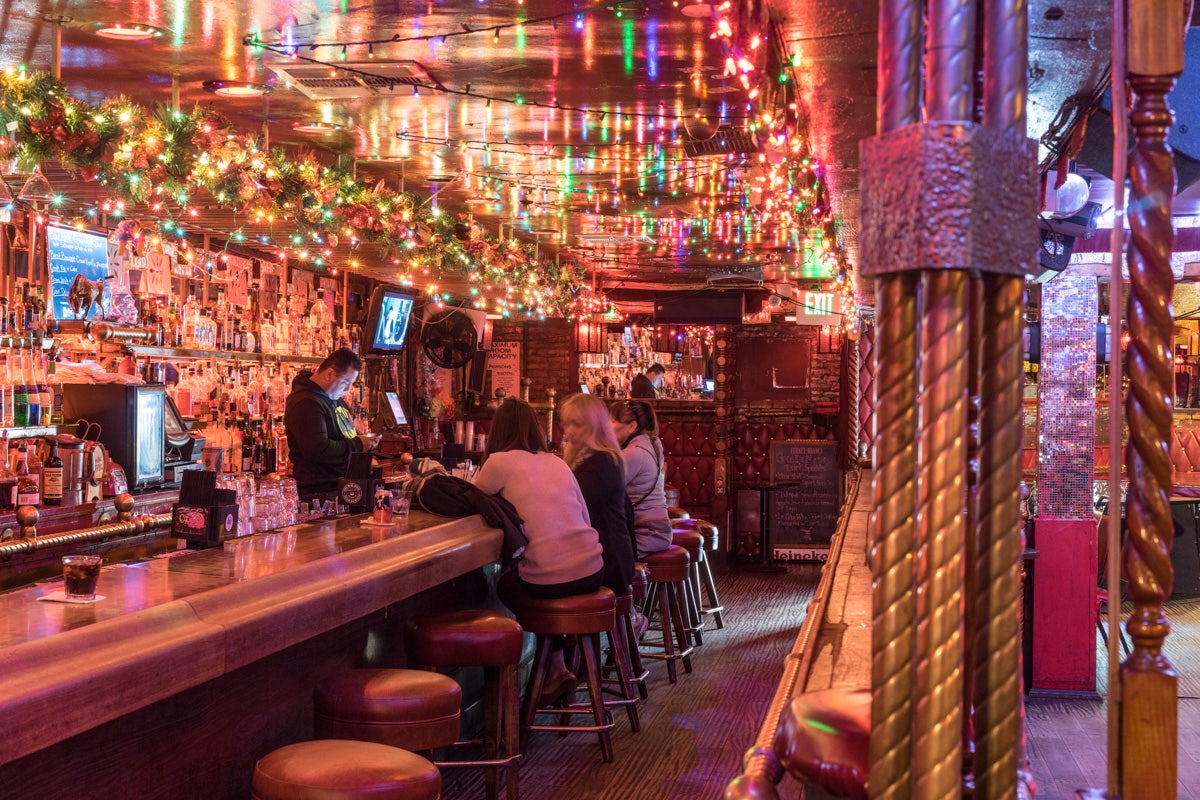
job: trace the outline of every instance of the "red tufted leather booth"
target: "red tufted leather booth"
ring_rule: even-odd
[[[666,481],[680,491],[679,506],[700,517],[711,517],[713,497],[715,492],[714,476],[717,453],[717,427],[715,423],[703,422],[667,421],[663,420],[659,430],[665,453]]]
[[[1170,451],[1171,460],[1173,467],[1172,482],[1177,487],[1200,487],[1200,428],[1174,428],[1173,433],[1173,441]],[[1108,445],[1098,445],[1095,449],[1095,478],[1100,479],[1107,478],[1110,465],[1110,453]],[[1038,467],[1036,447],[1025,447],[1022,453],[1022,467],[1026,479],[1036,479]]]

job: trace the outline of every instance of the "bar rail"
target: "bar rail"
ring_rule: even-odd
[[[116,536],[127,536],[169,527],[172,523],[172,514],[159,514],[157,515],[139,515],[127,520],[120,520],[88,528],[6,542],[0,545],[0,561],[18,554],[29,553],[60,545],[104,540]]]
[[[741,800],[745,798],[777,798],[774,786],[782,779],[784,770],[774,751],[774,741],[784,709],[796,694],[796,689],[808,676],[815,653],[811,645],[823,622],[843,546],[845,535],[859,492],[862,474],[856,471],[849,475],[847,494],[829,554],[791,653],[786,657],[783,674],[754,743],[743,757],[743,772],[726,787],[724,800]]]

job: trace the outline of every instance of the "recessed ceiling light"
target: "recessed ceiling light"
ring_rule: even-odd
[[[105,38],[124,41],[142,41],[161,37],[167,32],[163,29],[143,23],[131,22],[95,23],[94,30],[95,35]]]
[[[336,124],[319,121],[309,121],[311,122],[295,123],[292,130],[302,133],[309,134],[322,134],[334,132],[341,130],[341,126]]]
[[[692,3],[679,8],[680,12],[684,15],[693,18],[708,18],[713,16],[713,5],[706,3]]]
[[[273,88],[267,84],[240,81],[220,80],[210,80],[203,83],[203,90],[219,95],[236,98],[257,97],[271,92]]]

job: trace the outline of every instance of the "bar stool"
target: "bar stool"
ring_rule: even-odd
[[[514,620],[492,610],[465,610],[422,615],[414,618],[405,633],[406,649],[411,663],[422,668],[482,667],[484,671],[484,745],[487,761],[456,762],[457,765],[486,766],[486,790],[489,800],[496,797],[500,771],[506,772],[507,798],[516,800],[518,793],[518,764],[521,758],[518,671],[523,645],[523,628]]]
[[[672,546],[665,550],[648,555],[643,561],[646,566],[650,583],[644,613],[650,618],[656,605],[660,608],[661,641],[643,643],[648,646],[663,648],[663,653],[643,653],[644,657],[666,660],[669,680],[673,684],[677,679],[675,661],[682,661],[686,673],[692,673],[691,658],[692,650],[682,612],[686,607],[685,588],[689,575],[689,555],[682,547]],[[672,636],[677,640],[678,651],[672,641]]]
[[[716,550],[719,545],[719,530],[716,525],[706,520],[686,518],[671,521],[673,528],[693,529],[704,537],[704,545],[700,552],[698,571],[697,597],[702,615],[711,615],[717,629],[723,628],[723,614],[725,609],[719,598],[707,552],[709,550]]]
[[[640,732],[640,722],[637,704],[647,697],[645,682],[649,672],[642,665],[640,654],[636,654],[637,666],[632,663],[636,652],[635,632],[633,628],[632,613],[634,607],[632,592],[616,596],[615,607],[615,625],[606,633],[609,644],[609,660],[601,672],[606,672],[610,669],[616,673],[616,677],[608,680],[607,684],[616,684],[619,699],[605,699],[605,707],[625,707],[632,732]]]
[[[602,587],[595,592],[553,599],[536,598],[521,594],[510,599],[518,621],[524,629],[537,635],[535,663],[527,684],[522,719],[522,752],[529,733],[536,730],[548,730],[564,732],[597,732],[604,762],[613,761],[611,730],[614,726],[611,715],[604,707],[599,656],[599,635],[614,628],[616,597],[610,589]],[[538,708],[538,698],[544,687],[546,674],[553,647],[553,637],[558,635],[574,637],[581,650],[585,667],[593,724],[584,726],[570,726],[565,719],[556,725],[534,723],[539,714],[569,715],[588,712],[581,708]]]
[[[257,761],[252,781],[251,800],[438,800],[441,790],[441,779],[437,768],[426,759],[405,750],[372,742],[340,740],[319,740],[296,743],[277,749]]]
[[[321,681],[314,693],[316,737],[327,739],[350,739],[389,745],[407,750],[426,751],[454,744],[459,739],[461,688],[456,681],[440,673],[407,669],[354,669]]]
[[[689,558],[688,578],[684,586],[684,596],[686,604],[684,617],[687,623],[687,630],[696,646],[702,646],[704,623],[699,600],[700,587],[699,572],[699,564],[702,557],[704,545],[704,537],[693,530],[676,528],[672,532],[672,544],[686,550]]]

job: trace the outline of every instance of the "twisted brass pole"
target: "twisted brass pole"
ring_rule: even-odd
[[[878,83],[877,122],[879,133],[888,132],[914,123],[920,119],[922,19],[920,3],[909,0],[880,0],[879,7]]]
[[[847,365],[848,385],[846,390],[848,395],[847,409],[848,423],[846,436],[849,462],[852,468],[857,468],[858,462],[858,443],[860,435],[859,405],[860,383],[860,362],[859,341],[848,341]]]
[[[1173,75],[1131,76],[1134,101],[1131,117],[1136,141],[1130,156],[1131,192],[1128,217],[1132,236],[1127,258],[1131,282],[1127,313],[1130,338],[1127,354],[1129,382],[1126,404],[1129,433],[1126,464],[1130,480],[1126,510],[1128,536],[1124,550],[1124,565],[1134,609],[1126,625],[1134,649],[1122,667],[1121,796],[1127,800],[1170,800],[1176,793],[1177,677],[1161,646],[1170,630],[1163,604],[1172,591],[1173,524],[1170,508],[1173,375],[1172,352],[1174,317],[1171,301],[1174,283],[1169,261],[1174,239],[1169,206],[1175,183],[1174,164],[1165,138],[1173,118],[1165,98],[1176,81]]]
[[[974,60],[976,36],[976,0],[931,0],[927,11],[928,19],[926,35],[927,73],[925,89],[925,119],[933,121],[969,121],[973,119],[973,92],[975,76]]]
[[[974,569],[974,669],[972,698],[975,740],[975,799],[1012,798],[1016,793],[1021,694],[1019,682],[1020,635],[1018,622],[1021,533],[1019,488],[1021,476],[1023,343],[1022,332],[1023,278],[985,274],[979,352],[981,365],[980,384],[978,517]]]
[[[872,577],[872,691],[869,796],[894,800],[911,797],[912,742],[913,563],[916,490],[916,388],[914,367],[917,354],[917,299],[915,274],[893,273],[879,279],[877,291],[878,304],[875,352],[876,418],[874,508],[872,515],[869,558]]]
[[[913,796],[920,799],[958,798],[961,794],[963,669],[962,660],[963,548],[965,536],[963,501],[965,491],[968,279],[962,270],[926,270],[920,274],[921,315],[918,342],[918,473],[919,491],[916,520],[914,709],[913,714]]]

